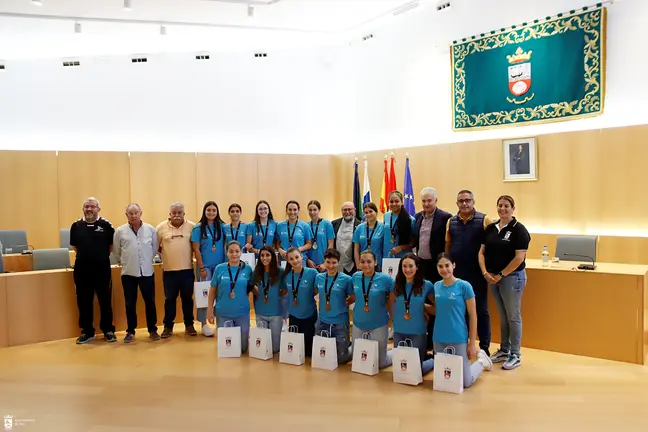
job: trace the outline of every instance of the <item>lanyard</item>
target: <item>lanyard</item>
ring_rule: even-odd
[[[318,221],[316,225],[315,224],[315,229],[313,232],[313,223],[311,220],[310,224],[310,228],[313,235],[313,243],[314,245],[317,241],[317,235],[321,219],[318,219]]]
[[[234,229],[231,223],[230,225],[230,229],[232,237],[232,241],[237,241],[239,232],[240,231],[240,227],[241,225],[239,221],[236,232],[234,232]]]
[[[328,279],[329,276],[327,271],[325,278],[325,285],[324,287],[326,302],[328,305],[330,302],[330,298],[332,289],[335,284],[337,279],[339,275],[338,271],[332,281],[331,285],[329,286],[327,291]]]
[[[369,235],[369,225],[367,221],[366,227],[366,231],[367,247],[370,248],[371,246],[372,239],[376,231],[378,226],[378,222],[376,222],[376,224],[372,230],[371,233],[371,235]]]
[[[396,233],[396,231],[394,225],[394,216],[393,212],[390,216],[390,229],[392,237],[392,239],[395,237]],[[396,220],[398,217],[397,215]],[[393,240],[391,241],[393,242]]]
[[[297,222],[299,221],[296,221],[291,235],[290,228],[290,221],[287,221],[287,228],[288,234],[289,246],[292,246],[293,237],[294,237],[297,226]]]
[[[299,287],[301,283],[303,275],[304,275],[304,269],[301,270],[296,286],[295,284],[294,277],[295,273],[293,268],[291,277],[292,279],[292,290],[293,296],[295,300],[297,299]]]
[[[263,225],[259,224],[258,227],[262,235],[262,246],[265,246],[269,230],[269,220],[264,233],[263,229]]]
[[[405,293],[403,297],[404,297],[405,311],[406,314],[409,314],[410,300],[411,302],[412,293],[414,292],[414,288],[412,284],[412,286],[408,296],[406,288],[406,285],[404,289]]]
[[[237,268],[237,272],[235,277],[233,279],[230,265],[229,262],[227,267],[230,279],[230,287],[232,292],[233,292],[241,270],[241,263]]]
[[[267,302],[270,283],[270,275],[267,273],[265,273],[264,276],[262,283],[262,287],[264,295],[264,298]]]
[[[208,224],[206,228],[211,235],[212,237],[212,248],[214,248],[216,244],[215,227],[214,225],[213,231],[209,226]]]
[[[366,276],[362,275],[362,288],[365,304],[365,308],[369,307],[368,306],[369,300],[369,295],[374,278],[376,273],[374,272],[369,281],[368,289],[366,289],[365,282],[365,277]]]

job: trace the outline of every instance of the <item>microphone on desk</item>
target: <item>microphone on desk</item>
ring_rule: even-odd
[[[596,268],[595,263],[595,259],[592,257],[585,255],[566,253],[565,252],[564,256],[569,256],[573,257],[586,258],[592,261],[592,264],[579,264],[577,268],[583,270],[595,270]]]

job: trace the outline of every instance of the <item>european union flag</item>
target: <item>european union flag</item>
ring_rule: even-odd
[[[412,182],[409,162],[409,158],[406,158],[406,162],[404,184],[404,206],[407,211],[410,215],[414,215],[416,213],[414,199]]]

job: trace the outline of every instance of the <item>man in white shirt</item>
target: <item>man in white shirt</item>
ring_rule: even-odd
[[[356,209],[352,202],[347,201],[341,206],[342,217],[332,221],[332,225],[336,236],[334,240],[334,248],[340,252],[341,256],[339,263],[339,270],[351,276],[356,271],[353,250],[353,245],[352,240],[354,231],[360,223],[360,220],[356,218]]]
[[[156,327],[157,317],[155,299],[155,289],[153,259],[158,250],[158,243],[157,232],[152,225],[145,223],[141,220],[142,210],[138,204],[132,203],[127,206],[125,214],[129,222],[121,226],[115,231],[113,243],[113,253],[117,261],[122,266],[121,277],[125,299],[127,322],[127,333],[124,339],[125,344],[134,341],[137,322],[136,307],[139,285],[145,305],[147,326],[152,342],[161,339]]]

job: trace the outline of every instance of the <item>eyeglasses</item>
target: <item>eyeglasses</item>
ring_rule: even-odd
[[[474,200],[472,199],[459,199],[458,198],[457,203],[462,204],[467,204],[472,202]]]
[[[354,209],[342,209],[342,212],[345,213],[349,213],[354,211]]]

